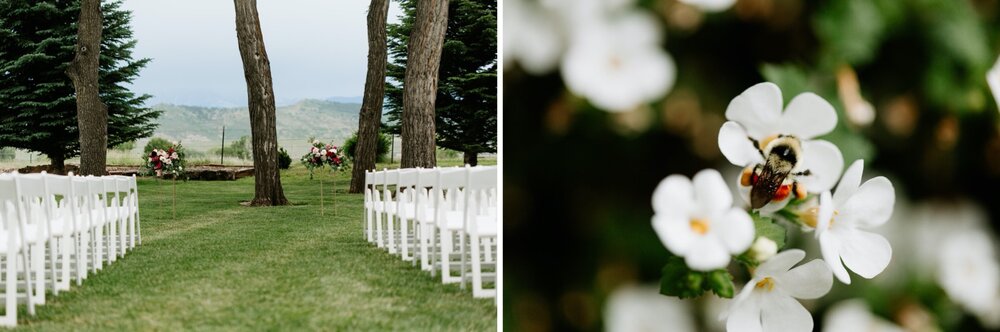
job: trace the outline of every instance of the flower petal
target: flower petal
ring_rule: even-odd
[[[835,128],[837,120],[837,115],[832,105],[820,96],[810,92],[806,92],[798,95],[790,101],[781,117],[781,125],[779,130],[781,133],[794,135],[801,139],[806,140],[829,133]]]
[[[699,235],[695,234],[690,227],[689,221],[686,217],[678,216],[657,214],[653,216],[652,225],[654,229],[661,241],[668,250],[678,256],[684,256],[689,252],[693,243]]]
[[[652,206],[656,214],[668,214],[674,216],[681,216],[688,217],[694,205],[694,190],[691,182],[687,177],[680,175],[670,175],[661,181],[656,188],[652,196]]]
[[[844,206],[845,202],[857,191],[860,185],[864,166],[864,159],[859,159],[852,163],[844,173],[837,187],[833,197],[834,198],[835,206]]]
[[[668,250],[676,255],[683,256],[689,251],[692,244],[695,239],[696,235],[690,228],[688,218],[683,216],[659,214],[655,214],[652,218],[652,226],[662,243]]]
[[[767,304],[761,306],[761,322],[764,330],[769,331],[813,331],[813,322],[811,314],[797,301],[791,297],[772,292],[767,298],[761,301]]]
[[[845,219],[849,218],[858,225],[864,227],[875,227],[884,224],[890,217],[892,213],[895,200],[894,189],[890,181],[886,178],[881,176],[869,180],[862,184],[856,193],[848,199],[840,209],[844,215]]]
[[[855,230],[847,230],[848,234],[841,243],[840,253],[846,266],[859,275],[867,279],[871,279],[880,273],[887,267],[892,255],[892,250],[890,244],[882,235],[854,229]]]
[[[725,113],[727,119],[740,123],[747,131],[750,136],[756,139],[761,139],[776,132],[780,123],[782,106],[783,102],[780,89],[775,84],[768,82],[763,82],[750,87],[731,101]]]
[[[730,260],[730,256],[725,247],[717,237],[711,236],[698,236],[694,238],[688,251],[685,256],[685,262],[691,270],[702,271],[708,271],[727,267]]]
[[[724,211],[732,207],[732,196],[727,185],[719,172],[713,169],[706,169],[697,173],[693,178],[693,188],[696,202],[698,206],[698,211],[702,214],[701,217],[707,217],[712,216],[713,212]]]
[[[725,246],[731,254],[739,254],[747,250],[753,242],[755,235],[755,231],[753,221],[746,211],[736,208],[731,208],[728,212],[724,214],[720,220],[712,220],[713,224],[712,231],[716,233]]]
[[[837,230],[832,230],[822,233],[819,238],[820,249],[824,260],[833,273],[842,283],[847,284],[851,283],[850,277],[841,260],[841,255],[840,251],[841,243],[839,236],[838,238],[839,229]]]
[[[734,301],[728,315],[726,326],[727,332],[760,332],[764,330],[761,323],[761,309],[759,301],[759,295],[750,295],[742,301]],[[753,285],[748,284],[745,288],[750,288],[752,292]]]
[[[833,200],[829,191],[824,191],[819,198],[819,209],[818,209],[816,226],[815,235],[817,238],[830,227],[830,221],[834,214],[835,208]]]
[[[763,277],[774,276],[782,274],[786,272],[805,257],[805,251],[798,249],[791,249],[780,252],[759,266],[754,274],[754,278]]]
[[[776,281],[784,292],[793,297],[801,299],[815,299],[821,297],[829,292],[832,286],[833,279],[831,270],[823,260],[816,259],[804,264],[796,267],[783,274],[775,276]]]
[[[792,172],[810,171],[810,175],[796,177],[797,181],[803,184],[808,192],[819,193],[823,191],[832,189],[834,185],[839,178],[843,169],[843,158],[840,150],[830,142],[822,140],[802,140],[802,159]]]
[[[740,124],[734,121],[726,121],[719,130],[719,147],[722,154],[734,165],[743,167],[758,164],[763,162],[760,152],[749,139],[748,133]]]

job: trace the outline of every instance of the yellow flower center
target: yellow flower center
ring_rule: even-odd
[[[818,217],[819,207],[813,207],[808,209],[803,213],[798,214],[805,224],[811,227],[816,228],[818,224]],[[829,221],[829,227],[833,225],[835,218],[835,216],[839,214],[839,211],[835,210]]]
[[[758,288],[765,288],[767,292],[768,291],[772,291],[774,287],[774,283],[772,278],[770,277],[765,277],[765,278],[757,283],[756,283],[755,287]]]
[[[690,227],[692,231],[701,235],[706,234],[709,230],[709,221],[702,219],[696,219],[698,218],[690,220]]]

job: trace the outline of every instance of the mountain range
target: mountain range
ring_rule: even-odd
[[[158,120],[159,126],[154,135],[176,142],[181,142],[186,148],[203,151],[219,147],[222,137],[222,130],[225,125],[225,141],[229,142],[251,134],[248,107],[224,108],[166,104],[158,104],[151,107],[163,112]],[[277,134],[280,146],[287,146],[291,154],[292,148],[303,148],[308,146],[307,140],[311,137],[327,142],[339,145],[356,130],[358,123],[358,113],[361,107],[360,103],[334,101],[330,99],[350,101],[354,99],[344,98],[332,98],[327,100],[305,99],[296,103],[276,108],[276,120]]]

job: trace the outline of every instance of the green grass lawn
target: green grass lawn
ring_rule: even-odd
[[[350,174],[336,174],[336,203],[339,215],[334,216],[330,194],[332,175],[322,172],[327,192],[326,216],[320,216],[319,180],[310,181],[306,170],[297,164],[281,175],[286,195],[294,206],[254,208],[240,206],[239,202],[253,197],[253,178],[224,182],[177,182],[176,218],[171,218],[171,182],[151,179],[139,179],[143,244],[118,261],[86,279],[83,285],[48,298],[48,304],[38,307],[35,318],[20,313],[19,329],[42,330],[164,330],[455,330],[470,331],[495,330],[496,310],[493,299],[473,299],[470,290],[460,290],[457,285],[444,285],[426,273],[371,245],[362,236],[363,195],[346,195]],[[486,160],[483,164],[495,164],[495,160]]]

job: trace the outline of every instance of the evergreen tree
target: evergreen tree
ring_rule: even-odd
[[[448,28],[446,32],[439,72],[438,90],[435,104],[436,112],[437,146],[464,152],[466,162],[475,165],[477,154],[496,152],[497,124],[496,120],[497,38],[496,20],[497,10],[495,0],[451,0],[449,6]],[[393,60],[388,64],[386,96],[388,131],[399,135],[403,103],[403,89],[402,84],[406,68],[407,42],[412,31],[416,0],[399,0],[403,12],[400,23],[389,25],[389,52]]]
[[[78,123],[74,88],[65,71],[75,55],[77,31],[76,26],[80,11],[79,0],[5,0],[0,2],[0,146],[8,146],[43,153],[51,159],[53,168],[62,169],[65,160],[80,154]],[[132,52],[136,42],[129,27],[131,13],[121,9],[121,0],[102,3],[103,30],[99,69],[100,99],[108,106],[108,136],[107,143],[109,147],[149,136],[153,133],[160,112],[142,106],[149,95],[136,95],[125,86],[133,80],[150,59],[132,59]]]

